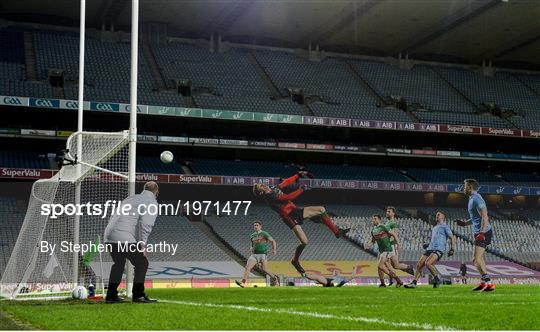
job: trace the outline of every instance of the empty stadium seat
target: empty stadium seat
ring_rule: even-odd
[[[419,65],[407,70],[379,61],[333,58],[327,58],[321,61],[311,61],[289,52],[264,50],[251,50],[235,47],[223,53],[212,53],[208,50],[191,44],[173,41],[166,44],[154,44],[150,46],[162,76],[167,83],[176,79],[190,79],[194,85],[193,104],[176,91],[164,89],[154,79],[142,51],[139,57],[139,76],[138,99],[141,104],[172,106],[197,106],[203,108],[255,112],[303,115],[306,110],[287,97],[289,88],[301,88],[307,97],[309,109],[316,116],[355,118],[370,120],[436,123],[502,128],[516,127],[537,130],[540,126],[540,75],[530,75],[498,72],[492,78],[465,68]],[[47,69],[64,69],[65,84],[63,92],[66,99],[77,99],[78,59],[78,35],[70,32],[38,30],[33,31],[38,82],[28,82],[26,77],[23,30],[15,28],[0,28],[0,44],[11,46],[0,48],[0,72],[5,79],[0,80],[0,94],[37,97],[56,97],[47,81]],[[129,102],[130,45],[123,42],[105,42],[87,37],[86,42],[85,85],[85,99],[94,101]],[[363,85],[359,83],[349,65],[382,97],[401,96],[409,103],[420,104],[425,111],[413,111],[410,115],[391,106],[379,107],[377,98]],[[477,108],[482,103],[495,103],[502,108],[514,111],[515,115],[505,119],[489,114],[476,114]],[[256,68],[259,64],[283,97],[275,99]]]
[[[48,158],[39,153],[35,152],[17,151],[0,151],[0,167],[15,168],[43,169],[49,169],[50,167]]]
[[[204,94],[194,93],[194,98],[196,105],[202,108],[231,110],[249,112],[284,113],[301,115],[300,107],[290,101],[275,101],[271,99],[271,95],[253,65],[249,60],[247,52],[237,49],[233,49],[221,54],[213,54],[206,50],[193,45],[175,42],[165,45],[153,45],[157,62],[167,80],[182,79],[191,79],[195,92],[200,88],[206,88],[209,92]]]

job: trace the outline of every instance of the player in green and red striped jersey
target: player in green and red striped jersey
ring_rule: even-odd
[[[399,287],[403,285],[402,281],[396,274],[392,267],[388,263],[391,257],[395,255],[394,249],[392,243],[392,239],[394,240],[394,244],[398,244],[397,238],[391,233],[390,229],[381,223],[381,216],[375,213],[372,218],[373,227],[371,231],[371,239],[365,246],[366,250],[372,247],[374,243],[377,243],[379,250],[378,267],[379,275],[387,274],[392,278],[396,280],[396,287]],[[384,284],[384,278],[380,276],[381,284]]]
[[[270,277],[272,285],[277,285],[279,282],[279,278],[268,270],[267,261],[268,246],[270,242],[272,246],[271,252],[274,256],[277,251],[277,243],[268,232],[262,230],[262,221],[256,220],[253,225],[255,231],[250,236],[251,248],[252,254],[247,261],[242,281],[235,280],[237,285],[243,288],[247,286],[248,276],[252,269],[257,265],[261,266],[262,271]]]
[[[401,270],[412,275],[416,274],[415,273],[412,265],[408,265],[400,262],[398,254],[399,254],[399,245],[392,240],[394,254],[387,263],[388,267],[392,267],[397,270]],[[388,206],[386,209],[386,215],[387,221],[385,225],[394,236],[397,240],[398,236],[399,225],[397,222],[397,217],[396,208],[392,206]],[[390,279],[389,286],[393,284],[393,279],[391,276]],[[379,271],[379,277],[384,279],[384,275],[380,275],[383,273]],[[384,288],[384,282],[380,285]]]

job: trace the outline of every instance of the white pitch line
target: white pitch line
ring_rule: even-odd
[[[441,326],[425,323],[403,322],[387,321],[382,319],[357,316],[343,316],[314,312],[298,311],[290,309],[279,309],[261,308],[252,306],[248,306],[227,304],[208,303],[184,301],[164,300],[160,300],[160,302],[192,306],[234,309],[270,313],[287,314],[291,315],[304,316],[315,318],[331,319],[356,322],[360,322],[382,324],[403,328],[410,327],[421,330],[454,330],[456,329],[446,326]]]
[[[539,295],[537,294],[505,294],[507,293],[501,294],[494,294],[491,292],[478,292],[472,293],[471,291],[471,295],[474,294],[473,296],[484,297],[488,298],[497,297],[502,297],[507,298],[518,297],[522,298],[523,297],[539,297]],[[454,295],[439,294],[435,295],[425,295],[424,291],[423,293],[418,292],[418,296],[420,296],[423,298],[435,298],[439,299],[444,298],[456,298],[463,299],[463,296],[465,296],[468,294]],[[416,292],[414,290],[410,292],[412,293]]]
[[[540,304],[540,302],[500,302],[488,303],[482,302],[481,304],[487,306],[510,305],[531,305]],[[404,304],[404,306],[409,307],[430,307],[434,304],[419,303],[417,304]],[[446,305],[453,306],[463,304],[463,302],[446,302],[442,303],[437,303],[437,306],[442,306]],[[383,307],[386,305],[372,304],[362,305],[363,308],[378,308]],[[343,307],[341,306],[328,306],[327,308],[335,309]],[[394,307],[395,306],[399,305],[394,303]],[[474,304],[479,304],[481,303],[471,303]]]

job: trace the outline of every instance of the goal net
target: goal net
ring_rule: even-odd
[[[87,132],[77,132],[69,137],[66,146],[66,156],[63,167],[52,178],[38,180],[33,184],[24,221],[13,250],[0,283],[0,295],[9,298],[60,298],[68,296],[76,285],[88,286],[89,282],[101,287],[103,280],[96,280],[99,273],[91,268],[96,264],[89,264],[93,256],[98,254],[91,250],[84,253],[74,246],[80,244],[97,244],[103,236],[111,211],[107,216],[93,215],[84,208],[77,211],[76,207],[89,204],[103,207],[107,202],[120,201],[127,197],[129,184],[127,179],[129,147],[128,131],[113,133]],[[43,205],[48,206],[50,211],[54,211],[52,203],[65,208],[64,213],[57,216],[44,212]]]

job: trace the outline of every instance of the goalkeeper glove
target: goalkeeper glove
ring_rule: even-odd
[[[451,248],[448,253],[448,255],[447,253],[448,257],[450,257],[454,255],[454,250],[455,249]]]

